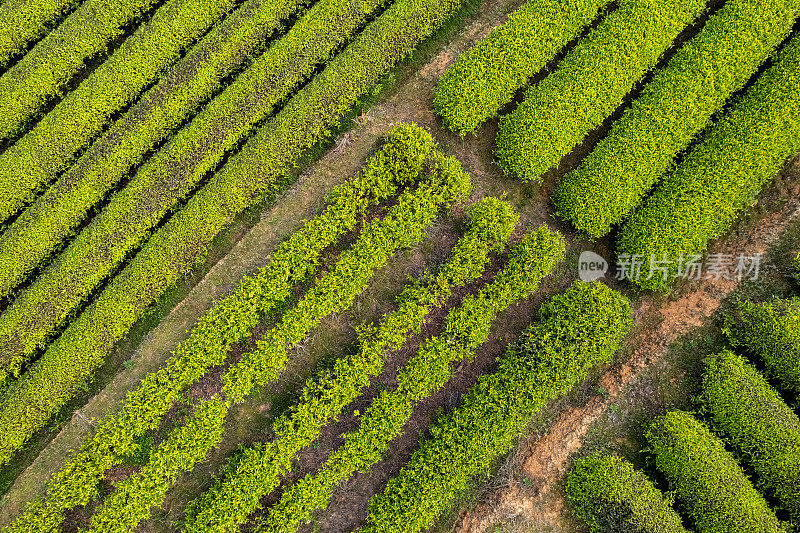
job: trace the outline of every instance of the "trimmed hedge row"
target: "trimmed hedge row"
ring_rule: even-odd
[[[123,34],[125,27],[141,17],[155,4],[157,0],[85,0],[73,12],[0,77],[0,140],[5,140],[21,132],[24,127],[49,100],[58,96],[64,85],[84,67],[87,60],[105,52],[112,41]]]
[[[33,367],[15,386],[16,407],[0,406],[0,418],[13,419],[17,430],[0,435],[0,464],[5,463],[12,452],[20,447],[28,435],[44,424],[103,362],[115,344],[143,314],[147,308],[197,262],[201,260],[215,236],[249,206],[266,199],[272,199],[293,180],[289,171],[312,147],[324,139],[361,97],[370,94],[375,84],[418,44],[433,33],[460,5],[460,0],[398,0],[373,22],[294,97],[231,158],[187,204],[155,233],[128,265],[66,330]],[[61,377],[54,388],[53,375]]]
[[[181,130],[157,153],[148,159],[129,183],[47,268],[13,303],[0,318],[0,344],[7,346],[10,357],[24,361],[46,345],[51,335],[74,314],[97,286],[101,284],[128,255],[147,238],[154,227],[210,171],[245,137],[260,120],[271,114],[282,99],[313,73],[319,61],[323,61],[351,36],[385,0],[321,0],[222,94],[216,98],[186,127]]]
[[[229,405],[217,395],[210,399],[201,401],[192,414],[153,451],[147,463],[140,469],[115,485],[114,492],[110,494],[92,517],[88,532],[93,533],[126,533],[133,530],[140,521],[149,517],[151,508],[163,499],[164,495],[170,487],[184,472],[189,470],[198,462],[204,459],[208,450],[216,446],[221,442]]]
[[[497,115],[501,108],[513,100],[515,93],[527,83],[529,78],[539,71],[571,40],[597,16],[598,12],[609,0],[531,0],[508,16],[508,20],[463,54],[445,71],[437,85],[434,106],[438,114],[442,116],[446,125],[452,130],[462,134],[476,130],[487,120]]]
[[[450,311],[447,317],[443,334],[426,340],[409,362],[398,371],[396,390],[385,390],[372,402],[360,419],[358,428],[343,435],[344,444],[332,452],[318,472],[307,475],[286,489],[278,502],[268,511],[261,524],[260,531],[275,533],[288,533],[296,530],[311,519],[316,510],[327,508],[333,489],[357,472],[368,472],[369,468],[384,457],[392,440],[400,434],[411,416],[415,405],[445,385],[451,376],[451,364],[467,358],[473,358],[476,350],[488,340],[490,329],[498,314],[520,299],[528,296],[537,290],[543,278],[552,273],[563,257],[565,244],[562,236],[543,225],[536,230],[529,232],[510,253],[509,262],[490,284],[481,289],[477,296],[467,295],[460,306]]]
[[[702,404],[713,428],[723,435],[726,441],[745,457],[757,475],[759,483],[777,498],[793,519],[800,520],[800,420],[755,368],[748,364],[739,356],[728,351],[707,358],[705,365],[706,369],[703,381]]]
[[[568,476],[566,492],[576,514],[588,524],[591,533],[688,533],[684,527],[680,517],[671,506],[671,497],[658,490],[643,472],[636,470],[632,464],[621,458],[604,453],[595,453],[576,460]]]
[[[75,155],[85,148],[105,127],[113,115],[134,101],[143,90],[180,57],[181,53],[234,7],[234,0],[170,0],[155,12],[151,20],[143,24],[118,49],[75,89],[70,92],[27,133],[0,155],[0,223],[34,199],[37,193],[74,160]]]
[[[796,395],[800,395],[800,297],[786,300],[778,299],[760,304],[755,304],[749,301],[738,301],[734,311],[725,317],[723,329],[734,347],[742,347],[754,354],[762,361],[768,375],[781,383],[782,387]]]
[[[598,282],[588,283],[576,282],[564,293],[556,296],[542,306],[538,319],[500,359],[498,372],[483,377],[464,398],[461,406],[432,425],[430,438],[423,440],[411,459],[387,485],[384,492],[371,498],[366,525],[359,532],[408,533],[426,531],[476,477],[493,468],[504,455],[511,451],[534,415],[545,407],[549,401],[567,392],[587,375],[592,366],[609,361],[632,326],[630,307],[626,298]]]
[[[218,24],[148,91],[118,120],[41,196],[0,235],[0,297],[6,296],[20,284],[68,238],[96,205],[156,146],[188,119],[199,106],[221,90],[226,79],[231,74],[296,12],[304,5],[305,0],[248,0]],[[48,174],[40,179],[44,184],[56,176]]]
[[[336,187],[328,194],[326,208],[280,245],[271,256],[268,264],[254,275],[245,277],[231,294],[219,301],[201,318],[184,341],[178,344],[170,357],[159,370],[145,376],[138,388],[129,393],[120,411],[104,422],[49,484],[47,502],[33,502],[22,517],[13,525],[11,531],[53,531],[61,521],[62,512],[78,505],[86,505],[93,498],[103,473],[134,448],[136,439],[150,429],[156,428],[163,416],[180,397],[182,391],[203,376],[209,368],[223,364],[232,345],[244,341],[262,318],[274,316],[280,304],[290,298],[294,285],[310,278],[317,269],[320,253],[347,231],[353,229],[369,208],[394,195],[398,189],[416,179],[434,142],[427,132],[415,126],[401,125],[387,132],[385,143],[365,164],[352,180]]]
[[[12,59],[24,52],[26,46],[46,33],[48,29],[58,17],[72,9],[81,0],[5,0],[0,6],[0,73]]]
[[[693,521],[698,533],[786,533],[761,495],[755,489],[735,459],[726,449],[722,441],[711,434],[708,428],[688,413],[680,411],[672,411],[657,420],[647,432],[647,437],[656,467],[663,473],[677,498]]]
[[[426,229],[436,218],[440,209],[466,197],[470,191],[470,181],[456,160],[442,158],[429,179],[415,189],[404,192],[383,218],[366,223],[355,245],[342,253],[333,268],[317,280],[301,300],[282,315],[280,321],[258,341],[255,350],[245,353],[223,376],[223,391],[225,411],[234,404],[243,402],[256,386],[262,387],[276,381],[288,362],[288,351],[302,341],[306,336],[325,316],[345,310],[366,287],[373,276],[398,250],[420,243]],[[102,519],[95,524],[99,532],[108,524],[123,524],[126,530],[132,529],[142,520],[149,516],[151,507],[160,505],[173,479],[179,474],[177,466],[188,472],[220,442],[205,440],[175,459],[176,466],[164,463],[159,456],[153,456],[145,467],[147,477],[134,477],[120,497],[107,497],[96,512]],[[216,417],[209,420],[210,427],[198,426],[197,431],[214,435],[218,421]]]
[[[704,0],[673,1],[669,0],[632,0],[622,4],[572,50],[553,73],[525,93],[525,99],[513,112],[501,118],[495,151],[499,164],[507,173],[517,175],[524,181],[541,182],[542,174],[559,163],[586,135],[622,104],[624,98],[641,78],[656,65],[659,58],[670,46],[681,31],[701,14],[707,5]],[[556,196],[556,207],[562,197]]]
[[[378,327],[368,327],[360,329],[361,345],[357,353],[336,360],[333,368],[310,380],[302,390],[299,401],[273,422],[274,439],[269,443],[246,449],[235,465],[226,468],[225,477],[188,506],[183,530],[200,533],[211,531],[236,531],[259,506],[259,500],[276,487],[298,453],[316,439],[324,426],[354,400],[370,382],[371,378],[381,373],[388,353],[403,346],[408,336],[420,332],[431,310],[443,304],[452,294],[452,289],[478,279],[489,261],[491,250],[501,251],[520,217],[508,204],[494,198],[488,198],[473,206],[469,216],[470,228],[451,251],[450,258],[438,271],[407,287],[398,299],[398,309],[384,315]]]
[[[763,187],[784,166],[786,159],[800,151],[800,115],[796,112],[800,107],[800,34],[787,44],[774,65],[762,74],[753,86],[686,156],[675,170],[669,174],[639,210],[628,220],[619,236],[617,253],[669,259],[670,267],[666,281],[664,276],[638,280],[641,287],[654,289],[669,285],[677,271],[680,257],[704,253],[709,240],[716,238],[728,230],[740,212],[752,204]]]
[[[643,197],[671,166],[677,153],[684,149],[701,130],[708,125],[712,115],[720,110],[732,93],[740,89],[774,50],[789,34],[800,7],[799,0],[730,0],[708,21],[699,34],[676,52],[666,67],[658,71],[631,106],[613,126],[610,132],[576,170],[568,174],[559,185],[559,213],[591,238],[599,238],[608,233],[613,225],[622,222],[640,202]]]

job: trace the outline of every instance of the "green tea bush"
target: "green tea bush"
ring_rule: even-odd
[[[794,269],[795,267],[795,272],[794,276],[798,283],[800,283],[800,253],[798,253],[798,255],[795,259],[793,263]]]
[[[281,478],[289,469],[293,459],[319,436],[321,430],[358,396],[383,369],[388,354],[404,345],[409,335],[418,334],[433,309],[444,304],[451,295],[453,288],[477,280],[489,262],[491,250],[501,251],[520,216],[506,203],[491,197],[481,201],[471,209],[469,219],[470,228],[454,247],[447,262],[436,272],[407,287],[398,299],[398,309],[384,315],[377,328],[367,327],[360,331],[361,345],[357,353],[340,358],[333,367],[308,382],[301,392],[299,401],[273,422],[274,439],[268,443],[246,449],[233,468],[227,468],[224,478],[188,506],[183,530],[200,533],[208,531],[236,531],[259,506],[260,499],[278,486]]]
[[[100,133],[115,114],[133,102],[143,90],[156,80],[161,72],[175,62],[185,50],[233,7],[235,0],[169,0],[104,62],[75,89],[70,92],[27,133],[0,155],[0,222],[4,221],[35,197],[37,191],[48,184],[73,161],[75,155],[85,148]]]
[[[383,390],[361,416],[358,428],[343,435],[344,444],[332,452],[321,468],[315,473],[307,475],[287,488],[277,503],[267,511],[260,528],[262,532],[283,533],[295,531],[312,518],[315,511],[326,508],[332,496],[333,489],[357,472],[368,472],[371,466],[384,457],[392,440],[401,434],[417,403],[443,387],[451,377],[451,365],[466,358],[473,358],[476,350],[488,340],[490,329],[498,314],[516,301],[535,292],[544,277],[550,274],[563,258],[565,244],[562,236],[543,225],[536,230],[529,232],[511,252],[508,264],[496,277],[475,296],[466,296],[460,306],[451,310],[446,319],[443,334],[426,340],[409,362],[398,371],[396,390]]]
[[[800,420],[755,368],[748,364],[739,356],[728,351],[707,358],[705,365],[706,369],[703,381],[702,404],[713,428],[723,435],[727,443],[744,456],[757,475],[759,483],[777,498],[793,519],[800,520]]]
[[[691,518],[698,533],[786,533],[762,496],[757,492],[733,456],[726,450],[723,442],[712,434],[707,427],[695,419],[691,414],[680,411],[672,411],[655,421],[647,433],[647,437],[656,466],[667,479],[670,489]]]
[[[313,73],[318,61],[326,59],[362,25],[366,18],[385,0],[322,0],[313,8],[231,85],[143,165],[122,191],[113,197],[104,209],[12,304],[0,318],[0,344],[7,346],[11,356],[23,360],[45,347],[53,332],[70,319],[88,297],[150,234],[162,218],[235,148],[260,120],[271,114],[282,99]],[[49,313],[40,313],[46,307]]]
[[[44,35],[52,25],[60,16],[73,8],[78,4],[80,0],[53,0],[49,1],[33,0],[9,0],[0,4],[0,72],[2,72],[12,59],[24,52],[27,45]]]
[[[636,83],[655,66],[659,58],[670,46],[680,32],[705,9],[706,2],[702,0],[675,2],[668,0],[633,0],[622,3],[618,9],[611,13],[558,64],[558,68],[538,84],[526,91],[524,100],[514,111],[501,118],[495,153],[501,167],[508,173],[518,176],[523,180],[541,182],[541,175],[559,163],[592,130],[618,108]]]
[[[676,154],[685,149],[700,131],[708,125],[712,116],[721,109],[731,94],[742,88],[759,67],[789,34],[800,7],[799,0],[729,0],[710,18],[698,35],[679,49],[664,68],[658,71],[631,106],[613,126],[610,132],[576,170],[568,174],[559,185],[559,213],[591,238],[598,238],[608,234],[612,225],[622,222],[640,202],[648,191],[672,165]]]
[[[635,469],[631,463],[618,457],[603,453],[595,453],[576,460],[568,476],[566,489],[569,500],[575,512],[589,527],[591,533],[688,533],[681,522],[681,518],[671,507],[671,499],[656,488],[644,473]]]
[[[470,192],[469,177],[464,173],[456,160],[441,158],[430,179],[401,194],[396,205],[390,208],[384,217],[367,223],[355,244],[342,253],[332,269],[316,280],[304,297],[294,306],[283,313],[278,323],[257,341],[255,350],[246,353],[222,375],[225,407],[244,402],[251,393],[275,382],[288,364],[289,350],[297,346],[324,317],[348,309],[357,295],[364,291],[377,270],[401,249],[417,244],[421,241],[425,230],[437,217],[439,209],[465,198]],[[102,524],[121,522],[131,529],[148,516],[152,506],[160,505],[171,480],[177,475],[175,470],[156,456],[144,468],[152,474],[140,479],[136,477],[127,490],[142,504],[135,506],[125,499],[106,498],[96,513],[104,517],[97,530],[102,531]],[[209,445],[203,449],[196,447],[177,460],[186,472],[206,456],[218,442],[204,441]],[[216,419],[211,419],[212,426],[198,429],[202,433],[215,434]],[[152,485],[153,476],[162,480],[161,489],[154,491]]]
[[[86,61],[105,52],[112,41],[122,36],[127,26],[140,19],[155,4],[157,0],[85,0],[54,29],[40,41],[15,64],[5,71],[0,78],[0,140],[6,140],[21,132],[48,101],[58,96],[65,84],[84,68]]]
[[[795,36],[785,47],[774,65],[767,70],[746,93],[687,155],[625,224],[619,238],[617,249],[619,254],[638,255],[645,258],[667,258],[669,274],[638,280],[639,286],[652,289],[668,286],[676,274],[680,257],[703,254],[709,241],[725,233],[743,210],[752,205],[762,188],[785,164],[785,160],[800,151],[800,117],[794,111],[800,107],[800,36]]]
[[[554,297],[541,307],[538,319],[500,359],[497,372],[484,376],[464,398],[461,406],[432,425],[430,437],[423,440],[411,459],[387,485],[383,493],[374,496],[370,502],[366,525],[358,532],[405,533],[426,531],[476,477],[492,469],[503,456],[512,450],[534,415],[542,410],[551,400],[564,394],[585,378],[592,367],[610,360],[633,325],[628,300],[601,283],[576,282],[564,293]]]
[[[64,174],[13,221],[0,235],[0,296],[6,296],[49,258],[111,190],[116,186],[159,144],[194,114],[198,107],[222,89],[228,78],[291,16],[305,3],[301,0],[249,0],[215,26],[172,68],[99,137]],[[23,178],[29,182],[50,183],[67,162],[62,165],[30,168],[26,171],[37,175]],[[11,172],[21,181],[20,172],[12,167]],[[24,157],[41,157],[28,154]]]
[[[757,356],[763,363],[769,376],[781,383],[782,387],[796,395],[800,395],[800,297],[786,300],[780,299],[757,304],[744,300],[737,302],[735,309],[725,317],[724,331],[734,347],[741,347]]]
[[[610,0],[577,0],[566,2],[562,0],[530,0],[516,11],[508,16],[508,20],[469,50],[459,56],[442,76],[437,86],[433,106],[449,128],[462,134],[476,130],[482,123],[496,115],[504,105],[512,101],[516,92],[526,84],[530,78],[544,67],[559,51],[597,16],[599,9],[608,4]]]
[[[134,449],[136,440],[148,430],[157,428],[164,415],[180,397],[184,389],[201,378],[209,368],[223,364],[232,345],[245,340],[262,318],[274,316],[280,304],[292,295],[293,286],[310,278],[316,272],[321,252],[346,232],[355,228],[368,209],[395,194],[400,187],[407,185],[417,178],[433,145],[433,140],[427,132],[415,126],[401,125],[389,131],[383,145],[351,180],[334,188],[328,195],[326,208],[281,244],[271,256],[267,265],[254,275],[245,277],[230,294],[216,303],[197,323],[183,342],[179,343],[164,365],[157,371],[146,375],[138,387],[129,393],[120,411],[104,421],[49,484],[47,502],[33,502],[11,531],[52,531],[60,524],[63,511],[79,505],[85,505],[94,497],[97,486],[105,471]]]

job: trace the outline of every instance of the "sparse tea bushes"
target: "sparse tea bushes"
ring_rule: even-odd
[[[482,123],[496,115],[504,105],[512,101],[515,92],[524,86],[532,76],[542,69],[550,59],[595,18],[600,10],[609,0],[530,0],[515,12],[509,15],[508,20],[457,59],[444,73],[437,86],[434,106],[451,130],[464,134],[476,130]]]
[[[795,36],[786,45],[776,61],[692,149],[625,224],[618,240],[617,253],[668,259],[669,275],[637,280],[640,286],[651,289],[668,286],[677,271],[680,257],[703,253],[709,241],[720,236],[729,229],[741,211],[751,205],[763,187],[800,148],[800,36]]]
[[[545,407],[549,401],[567,392],[584,378],[593,366],[609,361],[633,325],[628,300],[603,284],[575,282],[565,293],[556,296],[542,306],[537,320],[507,352],[500,360],[498,372],[486,376],[465,396],[460,407],[433,424],[431,433],[396,477],[390,480],[384,491],[370,500],[367,524],[358,533],[415,533],[427,530],[466,488],[475,477],[491,469],[502,456],[511,450],[533,416]]]
[[[567,175],[558,186],[559,213],[589,237],[598,238],[607,234],[613,225],[620,223],[634,210],[648,191],[672,165],[676,155],[687,146],[723,106],[732,93],[742,88],[759,67],[789,34],[800,9],[798,0],[729,0],[708,21],[697,36],[680,48],[665,67],[656,73],[631,106],[613,126],[609,135],[602,140],[576,170]],[[665,231],[669,226],[656,226],[653,231]]]
[[[746,462],[755,471],[759,485],[765,487],[770,495],[774,496],[795,520],[800,519],[800,420],[755,368],[729,350],[707,358],[703,381],[702,404],[711,424],[736,451],[744,456]]]
[[[711,434],[708,428],[688,413],[673,410],[655,422],[646,435],[656,466],[668,480],[670,490],[675,492],[677,500],[690,516],[697,533],[786,533],[763,497],[756,490],[739,465],[720,439]]]
[[[637,470],[628,461],[612,455],[601,453],[595,453],[575,461],[568,477],[566,492],[577,515],[587,523],[592,533],[688,533],[682,524],[680,516],[671,507],[671,500],[655,487],[643,472]]]
[[[727,317],[724,331],[733,345],[741,347],[758,357],[764,365],[767,374],[781,383],[784,388],[796,395],[800,395],[800,298],[785,300],[779,299],[759,304],[755,304],[749,301],[739,301],[735,312]]]
[[[659,58],[681,31],[703,11],[706,5],[704,0],[675,1],[667,0],[633,0],[622,3],[619,8],[611,13],[559,63],[555,71],[525,93],[525,99],[514,111],[502,117],[496,141],[496,155],[501,167],[507,172],[527,181],[540,182],[542,174],[559,163],[590,131],[598,126],[621,104],[636,82],[654,67]],[[563,198],[556,196],[556,206]]]

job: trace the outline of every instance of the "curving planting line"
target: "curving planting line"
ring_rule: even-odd
[[[649,72],[683,29],[698,17],[706,7],[706,0],[629,0],[611,13],[560,62],[556,70],[525,93],[525,98],[515,110],[501,118],[497,136],[495,154],[500,165],[507,173],[519,176],[522,180],[541,183],[542,174],[559,163],[592,130],[598,126],[622,104],[625,97],[639,80]],[[557,207],[560,197],[555,197]]]
[[[9,400],[0,405],[0,418],[13,424],[14,429],[0,434],[0,464],[5,463],[15,451],[65,403],[105,360],[116,343],[158,298],[201,258],[217,234],[249,206],[275,197],[291,180],[290,170],[311,148],[324,139],[361,97],[368,95],[380,79],[459,8],[461,0],[399,0],[368,26],[355,40],[306,86],[236,154],[182,208],[156,232],[122,272],[118,274],[93,302],[64,332],[9,392]]]
[[[31,502],[22,516],[7,531],[24,532],[54,531],[62,521],[64,511],[88,503],[97,497],[97,487],[105,471],[119,462],[119,458],[132,450],[138,437],[158,426],[164,415],[180,398],[184,389],[201,378],[210,368],[223,364],[232,346],[245,340],[256,325],[265,317],[274,316],[280,304],[290,299],[294,285],[309,279],[317,269],[321,252],[336,241],[346,232],[353,229],[371,206],[375,206],[396,193],[399,188],[416,180],[433,145],[433,140],[427,132],[415,126],[401,125],[386,133],[385,143],[366,163],[353,179],[333,189],[328,195],[326,208],[280,245],[270,257],[269,263],[254,275],[245,277],[232,293],[215,304],[197,323],[186,340],[182,341],[159,370],[145,376],[138,388],[129,393],[119,412],[103,422],[49,484],[46,499]]]
[[[236,531],[258,507],[261,498],[275,489],[299,452],[315,440],[324,426],[332,420],[368,386],[372,378],[382,373],[388,353],[404,345],[409,335],[420,332],[430,312],[449,298],[453,288],[478,279],[489,261],[491,250],[501,251],[520,217],[508,204],[494,198],[486,198],[472,208],[469,217],[470,228],[454,247],[447,262],[438,271],[407,287],[398,299],[398,309],[384,315],[376,328],[361,329],[361,345],[358,352],[337,360],[333,367],[306,385],[300,395],[300,400],[272,424],[276,436],[270,442],[244,450],[242,457],[216,485],[188,505],[183,531],[199,533],[210,531]]]
[[[440,158],[430,178],[417,187],[401,194],[396,205],[389,209],[385,217],[366,223],[355,245],[343,252],[331,270],[318,279],[300,301],[282,315],[278,323],[259,340],[255,349],[244,354],[223,376],[222,398],[218,395],[200,403],[198,418],[203,414],[205,405],[223,403],[224,412],[197,422],[201,434],[219,435],[228,408],[245,400],[255,387],[262,387],[276,381],[288,362],[288,350],[297,345],[324,317],[349,307],[356,296],[365,290],[374,274],[397,252],[420,242],[426,228],[436,219],[440,209],[463,199],[469,194],[471,187],[469,177],[455,160]],[[220,442],[218,437],[216,441],[206,440],[182,447],[186,452],[176,454],[170,449],[157,448],[139,471],[117,484],[113,493],[106,497],[93,516],[89,531],[96,533],[132,530],[140,521],[149,517],[151,508],[160,504],[168,488],[180,473],[189,470]],[[167,443],[174,438],[168,435]]]
[[[219,23],[149,90],[86,151],[55,183],[0,234],[0,297],[5,297],[50,257],[112,189],[158,145],[195,113],[196,109],[222,89],[228,76],[247,61],[260,45],[281,28],[283,23],[305,5],[305,0],[248,0]],[[49,183],[56,174],[49,174],[40,181]]]
[[[532,76],[538,72],[572,39],[596,17],[600,9],[608,4],[609,0],[530,0],[508,16],[508,20],[463,54],[444,72],[436,88],[434,107],[449,128],[461,134],[475,131],[487,120],[497,115],[501,108],[512,101],[516,92],[524,86]]]
[[[796,35],[787,44],[775,62],[688,153],[674,171],[669,173],[653,193],[625,224],[619,236],[617,247],[618,254],[636,255],[647,261],[654,256],[668,266],[666,274],[635,280],[642,288],[657,289],[668,287],[677,273],[681,258],[702,254],[710,240],[717,238],[730,228],[740,213],[752,204],[762,189],[783,167],[786,160],[800,151],[800,35]]]
[[[535,414],[545,408],[550,401],[565,394],[586,377],[593,366],[609,362],[633,325],[629,303],[626,298],[601,283],[576,282],[566,292],[552,298],[540,308],[538,319],[500,359],[498,372],[483,376],[475,387],[465,395],[460,406],[431,425],[431,436],[423,440],[411,459],[387,485],[384,491],[371,499],[366,524],[359,533],[412,533],[426,531],[476,477],[491,470],[503,456],[511,451]]]
[[[670,490],[674,491],[677,500],[691,518],[698,533],[785,533],[786,529],[781,525],[762,495],[758,493],[732,454],[726,450],[723,442],[711,433],[709,429],[690,414],[682,411],[673,411],[656,420],[646,435],[656,468],[667,478]]]
[[[0,222],[4,222],[37,196],[37,192],[49,184],[58,173],[66,168],[80,150],[84,149],[105,127],[113,115],[134,101],[145,88],[158,78],[159,74],[175,62],[185,50],[233,7],[235,0],[170,0],[159,8],[148,22],[140,26],[114,53],[74,90],[70,92],[27,133],[0,155]]]
[[[145,162],[125,188],[113,197],[105,208],[10,306],[0,317],[0,346],[15,371],[34,354],[46,346],[51,336],[78,311],[88,297],[150,234],[159,221],[237,146],[261,120],[269,116],[284,98],[295,89],[342,44],[352,36],[385,0],[321,0],[284,36],[271,47],[160,150]]]
[[[800,10],[800,0],[730,0],[715,14],[711,16],[698,35],[680,48],[665,67],[657,72],[628,110],[613,125],[610,132],[579,165],[560,182],[557,194],[562,199],[559,203],[560,214],[588,236],[597,239],[607,234],[613,225],[620,223],[634,210],[648,191],[669,169],[675,158],[709,123],[713,115],[721,109],[732,94],[743,87],[759,67],[789,34]]]
[[[681,518],[672,507],[671,497],[661,492],[643,472],[636,470],[630,462],[615,456],[602,452],[595,452],[574,462],[567,479],[566,491],[570,502],[578,516],[588,524],[591,533],[641,532],[664,533],[688,533],[682,522]]]
[[[332,452],[321,468],[315,473],[307,475],[286,489],[277,504],[270,508],[261,523],[260,531],[287,533],[294,531],[312,519],[314,511],[326,508],[332,496],[333,489],[357,472],[366,472],[384,457],[391,441],[399,435],[410,418],[417,403],[443,387],[451,377],[451,364],[475,356],[475,351],[488,340],[491,327],[498,314],[518,300],[528,296],[537,290],[543,278],[552,273],[563,258],[565,244],[562,236],[543,225],[530,232],[510,252],[507,266],[475,296],[466,296],[460,306],[451,310],[446,319],[443,334],[426,340],[409,362],[398,371],[396,390],[383,390],[361,416],[358,428],[343,435],[344,444]]]

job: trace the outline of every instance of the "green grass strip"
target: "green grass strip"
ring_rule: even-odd
[[[577,36],[597,16],[598,12],[610,0],[530,0],[508,16],[508,20],[463,54],[445,71],[436,88],[434,107],[450,129],[462,134],[473,132],[487,120],[497,115],[502,107],[512,101],[517,91],[526,85],[529,79],[538,72],[571,40]]]
[[[232,346],[247,339],[251,331],[263,318],[274,316],[279,306],[290,299],[294,285],[309,279],[316,271],[322,251],[337,241],[344,233],[353,229],[370,208],[394,195],[399,188],[416,180],[433,145],[433,140],[427,132],[414,126],[401,125],[386,133],[385,143],[366,163],[353,179],[333,189],[328,195],[326,208],[281,244],[270,257],[267,265],[251,276],[246,276],[232,293],[218,302],[199,319],[186,340],[179,343],[169,358],[160,369],[145,376],[138,388],[129,393],[120,411],[102,423],[48,485],[47,498],[31,502],[23,514],[7,531],[32,532],[55,531],[62,520],[64,511],[88,503],[97,497],[98,485],[105,471],[134,450],[138,438],[158,426],[164,415],[180,398],[186,387],[200,379],[210,368],[223,364]]]
[[[743,456],[756,473],[759,486],[766,488],[768,493],[776,498],[793,520],[800,520],[800,419],[757,370],[740,357],[728,350],[706,359],[701,401],[711,424],[739,454]]]
[[[698,533],[786,533],[761,494],[758,493],[732,454],[725,449],[724,443],[710,432],[708,428],[688,413],[680,411],[672,411],[655,421],[646,435],[657,468],[667,479],[670,490],[674,491],[677,500],[691,518]]]
[[[0,235],[0,297],[5,297],[51,256],[108,193],[160,142],[169,136],[194,114],[196,109],[222,89],[227,77],[248,61],[249,55],[255,53],[263,42],[280,29],[283,23],[305,5],[305,0],[248,0],[218,24],[148,91],[118,120],[41,196]],[[50,181],[55,175],[42,178],[43,182]]]
[[[559,163],[592,130],[598,126],[622,104],[625,97],[640,80],[654,67],[661,56],[671,45],[680,32],[705,10],[706,0],[628,0],[610,14],[559,63],[555,71],[526,92],[523,102],[511,113],[502,117],[497,135],[495,155],[505,172],[519,177],[523,180],[541,183],[542,174]],[[570,199],[557,197],[556,205]]]
[[[570,502],[577,516],[587,523],[591,533],[688,533],[679,516],[672,507],[672,498],[658,490],[644,473],[636,469],[628,461],[606,453],[598,452],[576,460],[568,476],[566,491]]]
[[[680,48],[665,67],[657,72],[639,96],[612,127],[610,132],[576,170],[568,174],[559,185],[557,196],[569,200],[559,203],[559,213],[591,238],[599,238],[608,233],[613,225],[620,223],[634,210],[648,191],[670,168],[677,154],[688,146],[735,91],[740,90],[775,49],[789,34],[800,9],[800,0],[729,0],[708,21],[698,35]]]
[[[563,257],[565,244],[561,235],[542,225],[536,230],[530,231],[510,253],[508,265],[475,296],[466,296],[460,306],[451,310],[446,319],[443,334],[426,340],[409,362],[398,371],[396,390],[383,390],[360,417],[358,428],[343,435],[344,444],[332,452],[321,468],[315,473],[307,475],[286,489],[277,504],[268,510],[259,530],[272,533],[290,533],[311,520],[316,510],[326,508],[332,496],[333,489],[357,472],[366,472],[384,457],[392,440],[401,434],[417,403],[443,387],[451,377],[451,364],[475,356],[475,351],[488,340],[491,327],[498,314],[517,301],[535,292],[545,277],[552,273]]]
[[[758,304],[745,300],[738,301],[732,312],[725,316],[723,329],[733,347],[741,347],[757,357],[763,365],[768,376],[778,381],[785,390],[800,397],[800,297],[790,299],[778,299]]]
[[[186,205],[157,231],[123,271],[114,279],[17,383],[9,394],[14,399],[0,406],[0,420],[10,422],[9,430],[0,435],[0,464],[5,463],[33,432],[40,427],[75,394],[79,386],[103,363],[113,347],[154,302],[202,257],[217,234],[231,223],[239,213],[258,202],[275,197],[291,180],[287,173],[311,148],[324,139],[361,97],[369,95],[376,83],[423,40],[429,36],[460,7],[460,0],[399,0],[370,25],[318,75],[234,155]]]
[[[800,150],[800,61],[800,35],[792,38],[777,59],[776,63],[762,74],[755,83],[691,150],[675,170],[669,174],[639,210],[626,222],[619,237],[617,249],[618,254],[638,255],[647,262],[653,257],[668,261],[668,274],[638,279],[641,287],[655,289],[667,287],[674,278],[680,263],[679,258],[704,253],[709,241],[718,237],[728,230],[742,211],[751,206],[765,184],[782,169],[786,161]]]
[[[56,19],[76,6],[81,0],[5,0],[0,6],[0,72],[17,56],[23,53],[27,45],[44,35]]]
[[[87,60],[105,52],[112,41],[122,35],[127,25],[138,19],[155,4],[157,0],[86,0],[23,57],[0,77],[0,140],[5,140],[21,132],[47,102],[58,96],[65,84],[84,68]]]
[[[70,92],[27,133],[0,156],[0,221],[4,221],[34,199],[38,191],[49,184],[57,174],[67,168],[77,154],[89,145],[108,123],[112,116],[135,100],[145,88],[157,79],[162,72],[176,61],[182,53],[215,23],[234,7],[235,0],[169,0],[84,81],[74,90]]]
[[[419,333],[433,308],[441,305],[451,296],[453,287],[464,285],[479,278],[490,260],[490,251],[502,251],[520,216],[506,203],[491,197],[483,200],[472,208],[469,215],[470,228],[453,249],[447,262],[434,274],[427,275],[407,287],[398,299],[398,309],[384,315],[377,327],[366,327],[361,330],[361,346],[357,352],[337,360],[333,367],[308,382],[301,392],[299,401],[273,423],[274,438],[266,444],[245,449],[233,468],[228,470],[222,480],[188,505],[183,531],[199,533],[210,531],[236,531],[259,506],[259,500],[278,486],[281,478],[290,469],[292,461],[303,448],[313,443],[324,426],[332,420],[368,386],[372,378],[382,372],[388,354],[404,345],[409,335]]]
[[[288,351],[302,341],[325,316],[348,309],[358,294],[364,291],[378,269],[400,250],[417,244],[421,241],[428,226],[435,221],[441,208],[464,199],[471,190],[469,177],[455,160],[440,158],[430,178],[417,187],[401,194],[396,205],[390,208],[384,217],[367,223],[355,244],[343,252],[332,269],[317,280],[302,299],[282,315],[278,323],[259,340],[255,349],[244,354],[223,376],[223,392],[226,410],[234,404],[243,402],[255,389],[276,382],[288,361]],[[160,504],[170,484],[179,472],[155,453],[141,470],[147,475],[129,477],[117,484],[114,492],[105,499],[92,518],[90,532],[95,533],[132,530],[140,521],[149,517],[151,508]],[[202,449],[199,443],[175,462],[184,471],[188,471],[218,443],[204,439]],[[208,419],[210,426],[197,428],[201,434],[215,434],[221,422],[218,416]],[[208,402],[219,401],[216,396]]]
[[[359,533],[413,533],[426,531],[478,477],[496,468],[498,462],[513,449],[533,417],[544,409],[550,401],[565,394],[586,377],[590,369],[596,365],[609,362],[633,325],[628,300],[603,284],[576,282],[566,292],[552,298],[541,307],[537,320],[499,360],[499,371],[482,377],[478,384],[465,395],[460,406],[430,426],[431,436],[423,440],[411,459],[387,485],[384,491],[371,499],[366,524]]]
[[[279,104],[356,32],[386,0],[320,0],[312,9],[229,86],[139,169],[136,175],[120,193],[114,196],[106,207],[12,304],[0,318],[0,346],[4,346],[4,356],[15,369],[44,347],[58,328],[69,320],[93,291],[123,262],[129,253],[144,242],[158,222],[209,172],[252,131],[258,122],[271,114]]]

